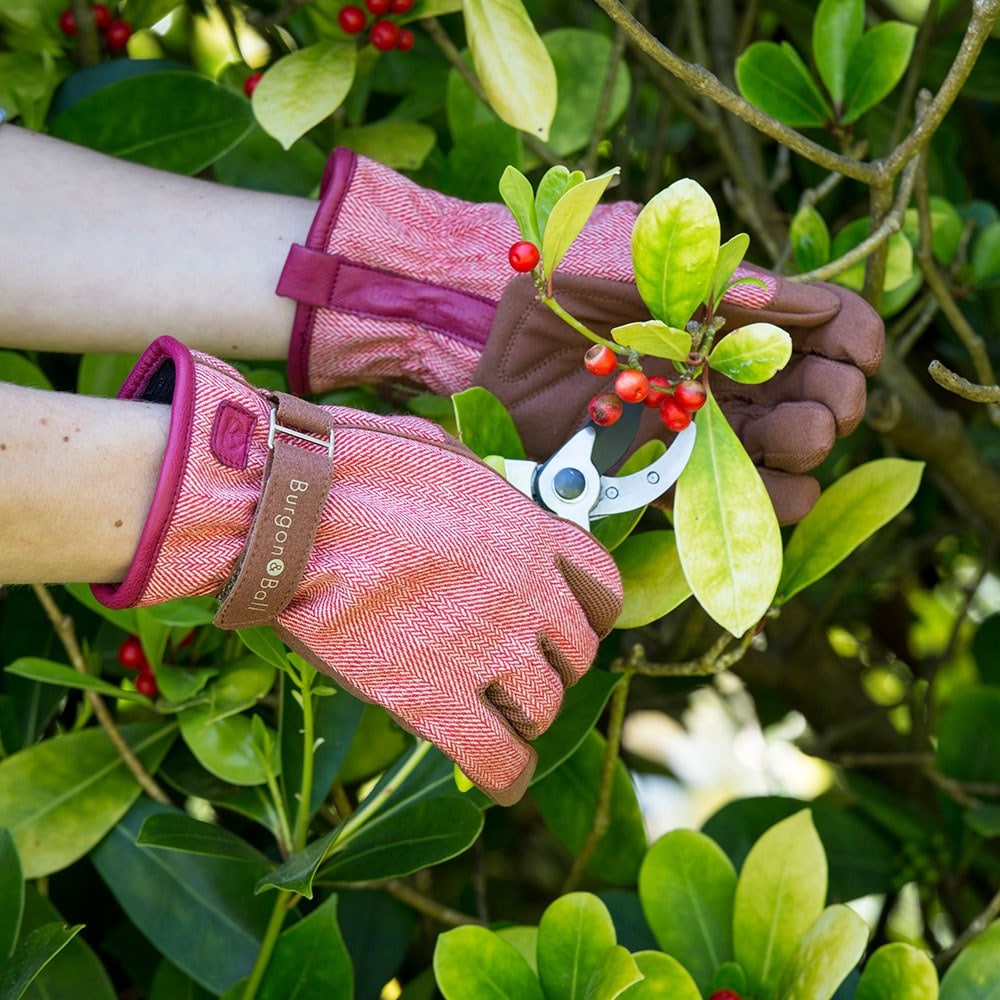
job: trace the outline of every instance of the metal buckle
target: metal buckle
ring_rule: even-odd
[[[285,426],[278,424],[276,418],[277,408],[273,407],[270,411],[268,438],[268,450],[273,449],[275,436],[278,432],[318,446],[324,448],[327,452],[328,457],[332,460],[334,452],[334,433],[331,427],[328,439],[319,438]]]

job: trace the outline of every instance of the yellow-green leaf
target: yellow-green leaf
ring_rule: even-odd
[[[335,111],[344,100],[354,80],[357,48],[353,42],[324,41],[308,46],[282,58],[266,72],[252,95],[253,110],[262,128],[281,143],[288,150],[296,140]]]
[[[611,334],[614,340],[621,345],[632,348],[642,354],[680,361],[684,361],[691,350],[692,342],[691,335],[684,330],[672,327],[659,320],[649,320],[623,324],[612,329]]]
[[[781,574],[782,546],[780,529],[769,497],[758,472],[711,394],[697,417],[698,434],[692,455],[677,484],[674,507],[674,522],[679,556],[687,580],[699,602],[713,619],[737,637],[757,624],[769,608]]]
[[[600,175],[569,187],[561,196],[552,208],[545,224],[542,248],[542,261],[546,278],[550,278],[575,239],[584,227],[612,178],[620,172],[620,168],[615,167]]]
[[[741,384],[758,384],[768,380],[789,361],[792,351],[791,338],[786,331],[770,323],[754,323],[737,329],[718,341],[709,358],[709,366],[714,370]]]

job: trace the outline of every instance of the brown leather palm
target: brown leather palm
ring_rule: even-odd
[[[831,284],[797,284],[769,274],[776,291],[763,309],[724,303],[719,312],[728,320],[722,333],[752,322],[771,322],[786,329],[793,338],[793,358],[772,380],[760,385],[743,386],[712,372],[712,390],[761,474],[781,523],[796,523],[810,510],[819,494],[819,483],[806,473],[821,464],[837,438],[851,434],[865,414],[866,378],[876,371],[882,359],[885,329],[877,313],[858,295]],[[500,301],[474,381],[493,392],[511,412],[530,457],[540,461],[553,453],[585,420],[588,402],[597,392],[610,388],[614,378],[597,379],[584,368],[583,355],[589,343],[539,302],[531,277],[526,275],[512,281]],[[553,292],[561,305],[603,337],[616,325],[651,318],[633,283],[557,274]],[[671,439],[655,408],[644,412],[636,446],[653,437]],[[648,375],[674,371],[668,363],[651,358],[643,367]]]

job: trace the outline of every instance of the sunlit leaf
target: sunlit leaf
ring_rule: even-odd
[[[642,974],[639,970],[634,958],[626,948],[620,945],[615,945],[605,951],[593,973],[581,1000],[615,1000],[626,992],[628,988],[642,979]],[[579,994],[573,994],[574,998]]]
[[[1000,920],[993,922],[984,932],[967,944],[946,972],[941,982],[940,993],[941,1000],[1000,1000],[1000,977],[996,974],[1000,965]]]
[[[539,246],[541,241],[535,207],[535,193],[528,179],[515,167],[508,165],[501,177],[499,184],[500,195],[514,217],[523,238]]]
[[[623,607],[615,626],[620,629],[641,627],[666,615],[691,595],[691,589],[686,580],[680,562],[674,531],[646,531],[630,536],[613,549],[615,561],[621,575],[624,593]]]
[[[701,1000],[702,995],[688,972],[681,963],[669,955],[656,951],[640,951],[633,955],[637,968],[643,976],[642,981],[634,984],[621,994],[622,1000],[663,1000],[668,997],[672,1000]]]
[[[582,171],[576,170],[571,172],[568,168],[560,164],[555,164],[546,171],[539,182],[535,198],[535,211],[537,219],[539,236],[543,235],[550,214],[553,207],[567,190],[581,183],[586,179]]]
[[[758,384],[768,380],[788,363],[792,352],[791,338],[786,331],[770,323],[754,323],[736,329],[717,342],[710,355],[708,363],[712,369],[741,384]]]
[[[546,997],[552,1000],[583,1000],[589,982],[604,954],[617,943],[615,928],[606,906],[597,896],[587,892],[575,892],[561,896],[546,908],[539,923],[537,940],[538,974]]]
[[[536,977],[528,963],[512,945],[487,928],[471,925],[467,925],[445,932],[438,937],[434,951],[433,966],[437,984],[446,1000],[483,1000],[486,996],[492,1000],[546,1000]]]
[[[711,283],[711,298],[714,303],[720,302],[733,274],[742,262],[750,243],[749,235],[740,233],[730,239],[720,247]]]
[[[692,338],[687,331],[670,326],[658,319],[628,323],[612,328],[611,333],[614,340],[623,346],[632,348],[642,354],[684,362],[691,350]]]
[[[869,958],[860,977],[855,995],[855,1000],[937,1000],[939,993],[938,975],[930,956],[926,953],[909,944],[895,942],[879,947]]]
[[[785,969],[778,994],[784,1000],[830,1000],[842,982],[861,959],[868,941],[868,926],[851,908],[840,903],[826,908],[800,940]]]
[[[599,175],[567,188],[550,211],[542,240],[542,260],[546,277],[550,279],[566,253],[589,219],[593,211],[613,177],[621,171],[616,167]]]

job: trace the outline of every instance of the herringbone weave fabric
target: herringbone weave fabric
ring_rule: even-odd
[[[339,407],[327,407],[335,439],[333,480],[301,584],[275,625],[288,642],[357,695],[383,706],[410,730],[431,741],[456,761],[470,778],[499,801],[511,801],[523,793],[535,756],[527,742],[545,730],[559,710],[564,688],[590,667],[599,639],[610,630],[620,609],[620,583],[612,558],[587,532],[544,512],[434,424],[414,417],[383,417]],[[149,519],[133,565],[121,585],[94,587],[98,598],[113,607],[153,604],[178,596],[219,593],[235,570],[260,496],[267,449],[269,401],[223,362],[192,352],[170,338],[160,338],[145,353],[122,391],[124,396],[172,402],[170,441]]]

